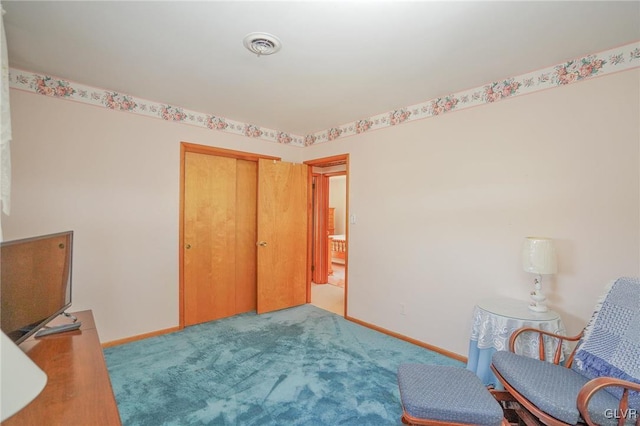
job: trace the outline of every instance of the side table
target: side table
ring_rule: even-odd
[[[566,331],[559,314],[550,310],[541,314],[530,310],[526,301],[504,298],[495,298],[481,301],[475,307],[473,313],[473,323],[470,340],[467,369],[474,371],[485,385],[492,385],[499,390],[504,389],[490,369],[492,355],[497,351],[509,350],[509,340],[512,333],[516,330],[523,327],[531,327],[557,334],[566,335]],[[539,358],[538,334],[532,333],[523,333],[517,340],[515,349],[516,353],[535,358]],[[552,360],[557,344],[553,339],[545,336],[545,343],[546,359]],[[562,361],[568,348],[563,348]]]

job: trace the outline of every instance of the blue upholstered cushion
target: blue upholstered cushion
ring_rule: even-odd
[[[568,368],[539,360],[526,357],[505,351],[499,351],[494,354],[492,360],[494,366],[507,382],[526,398],[544,412],[560,420],[573,425],[581,418],[577,406],[577,396],[581,388],[589,379]],[[615,425],[617,421],[611,414],[618,406],[619,400],[609,393],[602,391],[594,396],[589,405],[589,412],[595,422],[602,425]]]
[[[486,389],[478,377],[472,372],[463,368],[454,367],[417,364],[401,364],[398,370],[398,379],[402,403],[406,413],[414,418],[435,420],[486,426],[500,425],[503,418],[503,413],[499,404]]]

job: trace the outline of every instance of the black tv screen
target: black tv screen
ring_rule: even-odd
[[[17,344],[23,341],[71,306],[71,287],[72,265],[73,231],[59,233],[0,243],[0,329]]]

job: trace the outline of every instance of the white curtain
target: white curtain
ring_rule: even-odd
[[[9,87],[8,80],[9,68],[6,39],[3,18],[5,12],[0,3],[0,9],[2,12],[0,18],[1,56],[0,54],[1,68],[0,91],[0,202],[2,209],[0,216],[0,241],[2,241],[2,226],[1,221],[3,213],[9,216],[10,210],[11,167],[10,154],[11,128],[11,123],[9,99]]]

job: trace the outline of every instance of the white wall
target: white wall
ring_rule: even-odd
[[[74,309],[93,309],[103,342],[176,326],[178,322],[178,261],[179,141],[184,141],[279,156],[291,162],[350,152],[350,209],[359,219],[350,229],[349,278],[349,314],[354,317],[461,354],[466,354],[472,307],[479,298],[499,295],[526,299],[533,278],[521,270],[519,255],[523,237],[534,234],[556,238],[560,270],[549,289],[553,307],[561,312],[570,332],[578,332],[606,282],[617,275],[639,275],[640,216],[639,151],[640,139],[639,70],[632,70],[517,98],[302,149],[269,143],[12,90],[11,94],[14,141],[12,146],[13,172],[12,215],[2,220],[6,240],[70,229],[76,230],[74,266]],[[405,304],[406,316],[399,315],[399,304]]]
[[[184,141],[282,157],[286,161],[300,161],[303,149],[254,140],[244,137],[104,109],[15,90],[10,90],[13,131],[12,156],[13,168],[12,211],[10,217],[3,217],[4,238],[8,240],[67,230],[75,230],[73,280],[73,310],[93,309],[102,342],[178,326],[178,255],[180,142]]]
[[[520,253],[523,237],[530,235],[554,237],[558,251],[559,273],[543,286],[551,296],[551,306],[561,313],[569,332],[580,332],[605,284],[615,276],[640,274],[640,222],[639,147],[640,143],[639,70],[632,70],[483,106],[309,147],[303,153],[305,160],[350,152],[350,214],[357,214],[357,224],[350,225],[348,315],[461,354],[466,354],[473,306],[480,298],[499,296],[527,299],[534,278],[521,270]],[[405,305],[406,315],[400,315],[400,304]]]

